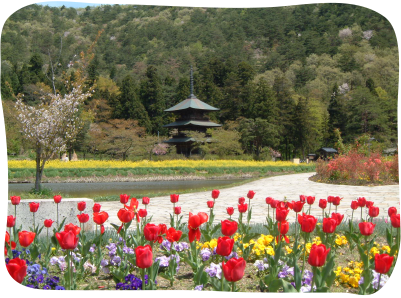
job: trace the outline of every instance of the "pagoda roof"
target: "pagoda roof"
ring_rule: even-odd
[[[174,137],[167,140],[163,141],[163,143],[179,143],[194,142],[195,140],[194,138],[190,137],[177,137],[179,138]],[[211,139],[209,138],[208,137],[205,141],[209,143],[211,142]]]
[[[190,97],[170,108],[165,110],[165,112],[174,112],[193,108],[192,109],[208,111],[217,111],[221,109],[217,108],[216,108],[209,105],[205,103],[197,98],[192,94],[191,93]]]
[[[205,120],[180,120],[182,121],[178,121],[168,124],[167,124],[162,127],[178,127],[187,126],[194,125],[192,126],[211,127],[220,127],[223,125],[215,123],[211,121]]]

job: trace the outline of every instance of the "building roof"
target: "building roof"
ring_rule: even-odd
[[[177,137],[177,138],[174,137],[162,142],[167,143],[179,143],[194,142],[195,140],[194,138],[190,137],[180,137],[182,138]],[[212,140],[211,138],[207,138],[206,137],[205,142],[209,143],[213,141]]]
[[[319,150],[329,153],[337,153],[339,152],[335,149],[333,148],[323,147]]]
[[[174,112],[188,109],[192,108],[193,109],[208,111],[216,111],[220,110],[220,109],[213,107],[205,103],[197,98],[192,94],[191,93],[190,97],[170,108],[165,110],[165,112]]]
[[[162,127],[178,127],[187,126],[194,125],[192,126],[211,127],[220,127],[223,125],[215,123],[211,121],[205,120],[180,120],[182,121],[178,121],[168,124],[167,124]]]

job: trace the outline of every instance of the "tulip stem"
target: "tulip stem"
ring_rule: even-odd
[[[35,212],[33,212],[33,231],[35,231]]]
[[[225,279],[224,275],[223,266],[224,260],[224,256],[222,256],[222,264],[221,279],[221,291],[224,291],[224,279]]]
[[[230,283],[232,284],[231,291],[234,292],[235,292],[235,282]]]
[[[142,281],[142,290],[145,290],[145,269],[141,269]]]
[[[305,243],[304,241],[304,250],[303,261],[302,265],[301,278],[303,278],[305,265],[306,255],[306,247],[308,239],[307,239],[309,234],[305,232],[304,239]]]
[[[377,291],[381,290],[380,289],[380,285],[381,286],[380,284],[381,282],[381,278],[382,274],[380,272],[378,283],[378,287]]]
[[[59,210],[58,203],[56,204],[57,206],[57,228],[59,228]]]
[[[70,290],[73,290],[73,271],[72,256],[72,250],[69,250],[70,256]]]

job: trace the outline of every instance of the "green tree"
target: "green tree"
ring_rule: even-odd
[[[149,65],[146,71],[146,78],[141,81],[139,95],[140,95],[140,99],[148,113],[149,117],[152,121],[151,132],[154,133],[166,134],[167,130],[162,126],[165,124],[163,118],[166,107],[165,100],[162,88],[161,81],[157,73],[156,67]]]

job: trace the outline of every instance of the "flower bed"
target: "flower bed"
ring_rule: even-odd
[[[90,219],[85,210],[85,204],[77,203],[77,217],[81,226],[55,222],[51,218],[42,224],[35,223],[29,232],[17,230],[18,218],[11,214],[7,218],[5,253],[7,270],[14,279],[27,287],[53,290],[74,289],[104,289],[127,290],[173,289],[225,291],[301,292],[334,292],[349,291],[361,294],[369,294],[378,291],[390,277],[397,260],[400,242],[400,216],[395,207],[388,208],[388,223],[379,223],[385,226],[385,237],[377,235],[376,220],[379,215],[379,208],[375,207],[373,202],[361,197],[351,203],[352,217],[346,221],[343,214],[337,213],[338,206],[344,203],[340,197],[330,196],[317,202],[322,211],[321,219],[311,215],[310,208],[315,202],[315,197],[301,195],[298,201],[281,201],[268,197],[265,229],[266,233],[254,233],[251,226],[252,210],[255,193],[250,190],[246,197],[239,198],[237,211],[233,207],[227,207],[227,218],[213,226],[215,204],[218,204],[219,190],[214,190],[208,203],[209,213],[201,212],[183,217],[179,205],[179,195],[170,195],[172,205],[170,217],[165,224],[153,224],[146,208],[151,201],[147,196],[142,199],[142,207],[138,200],[125,194],[120,196],[121,209],[116,213],[121,222],[112,224],[114,230],[105,230],[103,225],[109,216],[98,204],[94,204],[92,220],[96,225],[96,232],[84,232],[84,226]],[[292,224],[287,221],[288,212],[295,212],[297,220]],[[20,201],[19,196],[10,198],[17,212]],[[40,205],[32,204],[31,212],[35,215]],[[64,203],[59,195],[53,198],[58,205]],[[36,237],[43,228],[47,232],[45,237]],[[233,215],[237,212],[239,217],[234,220]],[[353,219],[360,220],[358,224]]]
[[[335,157],[327,162],[319,159],[316,164],[317,176],[312,180],[320,182],[329,182],[339,184],[352,184],[357,185],[372,184],[385,184],[398,183],[399,178],[398,169],[398,155],[390,158],[385,158],[379,153],[373,153],[368,156],[355,150],[349,151],[349,153]]]

